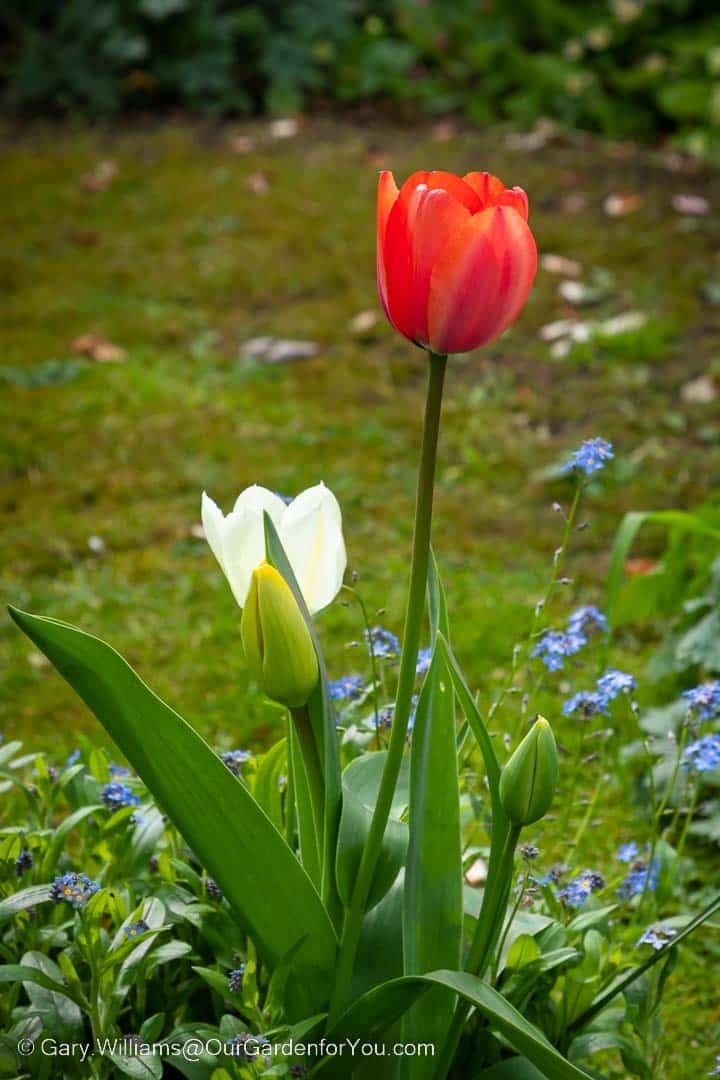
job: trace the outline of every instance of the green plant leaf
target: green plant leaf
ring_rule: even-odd
[[[343,805],[338,839],[336,868],[338,892],[344,904],[349,904],[372,817],[387,752],[378,751],[364,754],[350,762],[343,772]],[[405,862],[408,840],[408,826],[401,818],[408,802],[407,769],[405,763],[394,794],[391,811],[367,904],[368,912],[387,893]]]
[[[412,975],[388,982],[370,991],[352,1005],[328,1034],[334,1041],[362,1035],[363,1040],[372,1040],[379,1037],[423,995],[434,986],[444,987],[449,994],[460,996],[482,1014],[491,1030],[498,1032],[508,1043],[541,1071],[548,1080],[588,1080],[588,1073],[571,1063],[550,1043],[542,1032],[525,1018],[498,992],[482,980],[466,972],[436,971],[422,975]]]
[[[449,643],[450,639],[449,624],[445,592],[439,574],[439,570],[434,552],[431,547],[428,574],[428,607],[431,636],[431,642],[434,642],[439,631]]]
[[[647,523],[662,525],[684,532],[709,536],[720,542],[720,531],[707,524],[700,516],[684,511],[665,511],[631,512],[624,516],[617,531],[612,549],[608,579],[606,606],[607,619],[612,628],[625,565],[636,536],[642,526]]]
[[[28,887],[9,896],[0,901],[0,924],[22,911],[41,903],[45,903],[51,901],[51,884],[43,884]]]
[[[403,930],[404,974],[413,974],[445,968],[461,968],[462,920],[462,846],[455,727],[454,692],[444,658],[436,646],[420,695],[412,735],[410,766],[409,841],[405,878]],[[413,1007],[406,1022],[405,1037],[408,1042],[432,1041],[437,1046],[442,1045],[454,1013],[455,999],[443,991],[433,991]],[[431,1074],[432,1059],[413,1059],[413,1078]]]
[[[12,617],[90,707],[221,888],[234,911],[253,938],[272,968],[303,938],[297,960],[294,985],[288,999],[289,1014],[323,1008],[331,980],[336,950],[336,937],[318,895],[290,848],[246,789],[202,739],[178,714],[154,695],[117,652],[102,641],[67,624],[10,609]]]
[[[460,706],[481,751],[484,760],[493,807],[493,819],[506,821],[499,798],[500,765],[491,739],[481,715],[448,642],[440,632],[438,638],[438,647],[441,651],[454,686]]]
[[[646,961],[615,980],[593,1000],[592,1005],[573,1021],[568,1030],[573,1031],[586,1025],[595,1016],[602,1011],[611,1000],[631,985],[648,970],[661,960],[693,932],[720,910],[720,895],[718,895],[669,942],[663,948],[653,951]]]

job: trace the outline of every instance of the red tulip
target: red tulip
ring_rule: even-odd
[[[521,187],[507,189],[499,179],[487,173],[469,173],[462,177],[443,171],[415,172],[398,191],[392,172],[382,171],[379,179],[377,221],[377,278],[380,297],[388,319],[399,332],[416,344],[441,354],[464,352],[494,340],[514,321],[527,300],[537,268],[537,247],[527,222],[528,199]]]

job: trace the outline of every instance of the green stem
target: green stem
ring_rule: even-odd
[[[308,785],[318,854],[323,851],[324,799],[324,784],[321,767],[316,747],[311,723],[307,706],[291,709],[292,719],[300,747]]]
[[[331,1001],[328,1023],[331,1029],[346,1003],[354,966],[366,904],[378,860],[404,752],[416,675],[417,654],[420,643],[425,604],[429,559],[434,484],[443,388],[447,357],[429,352],[429,373],[418,479],[410,579],[396,700],[386,759],[375,808],[350,903],[344,914],[335,984]]]
[[[521,829],[516,826],[498,823],[497,829],[504,829],[495,850],[499,853],[494,857],[492,850],[483,901],[465,970],[481,978],[484,974],[504,925],[503,917],[512,883],[515,850]],[[444,1080],[450,1070],[469,1011],[465,1000],[458,1002],[448,1034],[439,1055],[439,1060],[434,1075],[440,1080]]]

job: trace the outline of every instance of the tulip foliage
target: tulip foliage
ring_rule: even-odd
[[[314,616],[337,597],[347,565],[340,509],[333,494],[320,484],[289,503],[262,487],[246,488],[227,517],[206,494],[201,507],[206,538],[243,613],[239,619],[247,666],[267,696],[285,708],[285,725],[250,783],[231,773],[190,724],[152,692],[112,647],[65,622],[13,610],[12,617],[90,707],[221,889],[257,955],[280,1019],[338,1044],[346,1039],[433,1044],[433,1055],[411,1060],[378,1055],[370,1063],[329,1055],[314,1063],[318,1075],[440,1080],[449,1074],[493,1078],[572,1080],[590,1075],[566,1056],[566,1031],[552,1041],[505,996],[499,973],[517,846],[523,828],[544,816],[553,801],[558,767],[552,727],[540,717],[504,762],[453,653],[445,595],[430,544],[433,488],[446,354],[483,344],[500,334],[519,314],[532,284],[537,259],[525,193],[485,174],[416,173],[398,190],[390,173],[381,174],[378,205],[378,288],[387,316],[399,332],[428,350],[429,382],[418,477],[417,504],[404,639],[388,746],[362,750],[341,745]],[[479,911],[465,912],[458,750],[470,739],[484,764],[492,824],[487,876]],[[571,1020],[576,1034],[650,965],[632,969],[601,1002],[593,990]],[[427,619],[433,649],[408,740],[418,649]],[[477,1031],[491,1039],[496,1060],[468,1064],[468,1053],[482,1043]],[[578,959],[572,948],[548,953],[548,969]],[[283,797],[276,786],[280,771],[289,778]]]

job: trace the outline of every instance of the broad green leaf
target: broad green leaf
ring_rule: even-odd
[[[536,961],[540,958],[541,954],[539,946],[533,937],[527,934],[521,934],[516,938],[508,951],[505,963],[505,968],[520,968]]]
[[[23,964],[5,965],[0,966],[0,983],[9,983],[13,984],[18,982],[31,983],[65,997],[74,1002],[76,998],[62,980],[62,973],[58,970],[58,978],[54,978],[45,973],[42,969],[33,967],[26,960]]]
[[[476,1075],[475,1080],[546,1080],[546,1076],[524,1057],[514,1057],[500,1062]]]
[[[336,873],[338,893],[344,903],[349,904],[373,814],[387,753],[379,751],[364,754],[350,762],[343,772],[343,805],[337,847]],[[403,768],[396,787],[390,815],[367,903],[367,911],[377,904],[388,891],[405,861],[408,841],[408,826],[400,818],[407,805],[407,765],[403,761]]]
[[[51,901],[51,892],[52,886],[47,884],[28,887],[13,894],[0,901],[0,924],[22,911],[41,903],[45,903]]]
[[[446,968],[461,968],[463,901],[462,851],[453,687],[441,652],[435,647],[430,667],[422,687],[412,734],[410,765],[409,840],[405,877],[403,928],[404,973],[409,975]],[[407,1042],[431,1041],[440,1047],[450,1026],[456,1001],[444,991],[433,991],[413,1007],[407,1019],[404,1034]],[[413,1059],[413,1079],[431,1075],[432,1059]]]
[[[28,951],[22,956],[21,965],[34,972],[33,976],[23,976],[23,986],[37,1014],[41,1016],[45,1030],[60,1040],[73,1042],[81,1033],[83,1021],[81,1009],[73,998],[70,990],[64,984],[61,970],[50,958],[38,951]],[[41,974],[56,985],[51,988],[45,980],[41,983],[39,978]]]
[[[90,707],[220,887],[231,906],[272,968],[302,939],[303,945],[297,961],[290,1014],[323,1007],[333,970],[336,947],[335,934],[318,895],[295,855],[241,782],[226,767],[200,736],[173,710],[154,695],[117,652],[101,640],[57,620],[34,616],[11,609],[12,617],[45,654]]]
[[[619,591],[621,586],[625,565],[636,536],[642,526],[647,523],[662,525],[685,532],[703,535],[714,538],[720,543],[720,531],[707,524],[701,517],[685,511],[669,510],[665,511],[631,512],[625,515],[617,531],[612,549],[608,579],[606,607],[608,621],[612,629]]]
[[[335,855],[341,807],[341,780],[337,733],[332,703],[327,689],[327,675],[323,655],[313,622],[270,515],[264,513],[267,558],[281,574],[292,591],[312,638],[318,660],[320,679],[307,705],[324,781],[324,809],[321,894],[328,910],[339,921],[341,914],[335,879]]]
[[[449,994],[458,995],[478,1010],[492,1030],[498,1032],[516,1050],[528,1059],[550,1080],[588,1080],[589,1074],[569,1061],[550,1043],[542,1032],[525,1018],[497,991],[477,977],[465,972],[437,971],[421,975],[413,975],[390,981],[370,991],[349,1007],[328,1035],[333,1041],[360,1036],[369,1041],[378,1038],[424,994],[436,986],[444,987]],[[323,1068],[324,1076],[332,1075],[332,1062]]]
[[[391,979],[401,977],[403,972],[402,916],[403,910],[404,872],[401,870],[389,890],[379,903],[366,914],[363,922],[349,996],[349,1000],[354,1000],[370,989]]]

